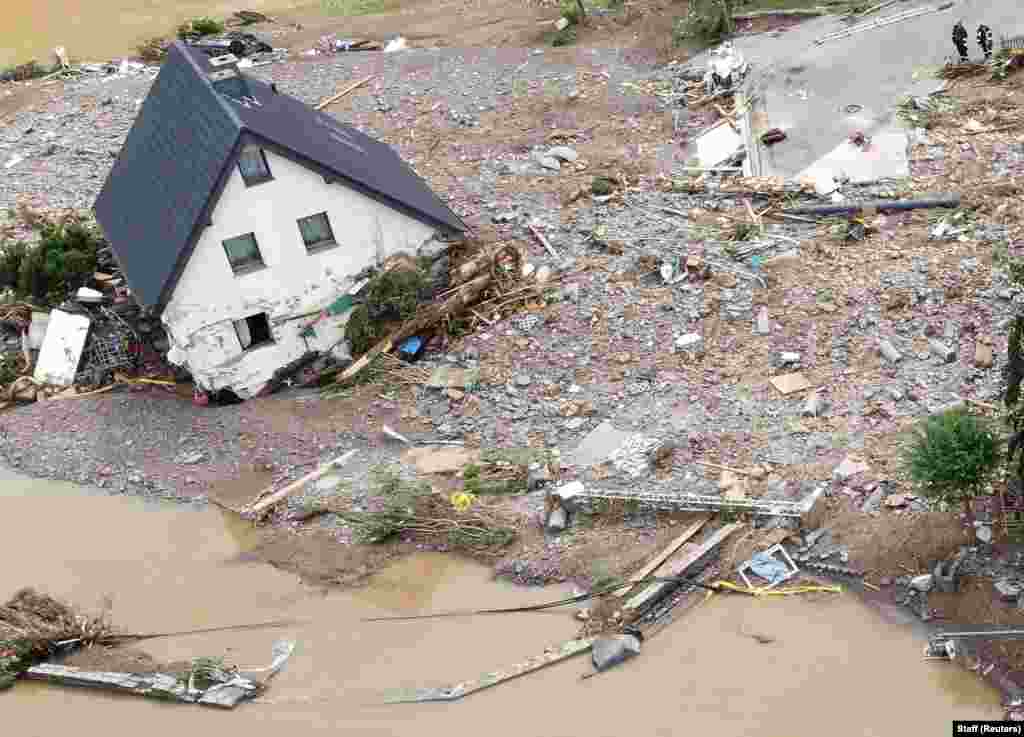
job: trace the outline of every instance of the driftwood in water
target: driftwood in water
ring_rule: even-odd
[[[536,656],[508,668],[488,673],[476,679],[445,687],[421,689],[404,689],[391,692],[385,702],[389,704],[440,701],[453,701],[473,693],[541,669],[589,650],[597,638],[585,638],[569,641],[558,647],[550,649],[540,656]]]
[[[67,686],[88,687],[183,703],[192,703],[230,709],[242,702],[255,697],[265,689],[266,681],[281,669],[294,650],[295,642],[279,641],[273,646],[273,662],[266,668],[238,672],[219,669],[208,669],[204,674],[204,679],[211,684],[204,688],[196,688],[195,679],[187,680],[161,673],[145,674],[93,671],[50,663],[39,664],[30,668],[23,674],[23,678]],[[262,681],[256,679],[260,676],[264,677]]]

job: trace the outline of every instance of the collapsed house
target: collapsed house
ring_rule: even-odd
[[[175,42],[95,203],[95,214],[113,248],[135,301],[161,318],[170,342],[169,361],[190,371],[199,390],[214,392],[227,389],[246,399],[266,388],[280,369],[319,353],[347,357],[344,333],[352,299],[366,273],[395,254],[434,255],[467,230],[465,224],[390,147],[238,70],[235,56],[211,57]]]

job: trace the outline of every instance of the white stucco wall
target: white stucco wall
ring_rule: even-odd
[[[171,360],[186,365],[199,385],[208,391],[229,387],[245,398],[257,392],[272,377],[273,371],[300,357],[309,350],[326,350],[342,338],[346,315],[317,322],[312,339],[298,335],[317,315],[308,315],[329,305],[352,287],[352,276],[398,252],[414,253],[436,230],[340,184],[326,184],[321,176],[268,150],[266,154],[273,180],[247,188],[235,167],[212,217],[212,225],[205,229],[162,315],[172,345]],[[254,232],[266,268],[236,276],[232,271],[222,245],[222,240]],[[326,211],[338,246],[308,254],[296,223],[299,218]],[[275,343],[243,352],[232,321],[262,312],[268,313]]]

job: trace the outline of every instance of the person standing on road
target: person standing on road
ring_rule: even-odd
[[[982,24],[978,26],[977,35],[977,41],[983,52],[985,60],[991,59],[993,46],[992,33],[991,29],[986,24]]]
[[[968,35],[966,29],[963,24],[962,20],[958,20],[953,29],[952,36],[953,43],[957,50],[960,59],[960,63],[966,63],[968,59],[967,39]]]

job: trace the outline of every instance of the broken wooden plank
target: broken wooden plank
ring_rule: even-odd
[[[681,558],[671,563],[664,577],[675,577],[682,576],[687,569],[720,544],[735,531],[744,525],[741,523],[731,523],[714,532],[706,541],[698,545],[689,545],[690,549],[684,552]],[[622,608],[626,611],[635,610],[657,596],[674,583],[665,581],[652,583],[631,599]]]
[[[561,259],[560,255],[555,250],[545,236],[533,225],[529,225],[528,227],[531,232],[543,246],[552,257],[560,261]]]
[[[589,650],[597,638],[583,638],[569,641],[556,648],[549,648],[544,654],[534,657],[505,669],[487,673],[476,679],[445,687],[418,689],[400,689],[390,692],[384,703],[389,704],[430,702],[435,701],[454,701],[470,694],[536,671]]]
[[[688,527],[664,549],[629,579],[631,583],[635,583],[650,576],[669,557],[673,554],[711,519],[710,514],[701,517]],[[620,598],[625,598],[634,587],[628,587],[615,594]]]
[[[267,511],[270,507],[286,498],[306,485],[322,477],[338,466],[344,465],[350,458],[356,454],[357,450],[353,449],[339,457],[321,466],[314,471],[264,498],[255,500],[247,509],[242,512],[242,516],[249,518],[257,518]]]
[[[318,104],[314,110],[320,111],[331,104],[337,101],[368,82],[372,79],[374,75],[370,75],[350,85],[338,93],[327,98]]]

